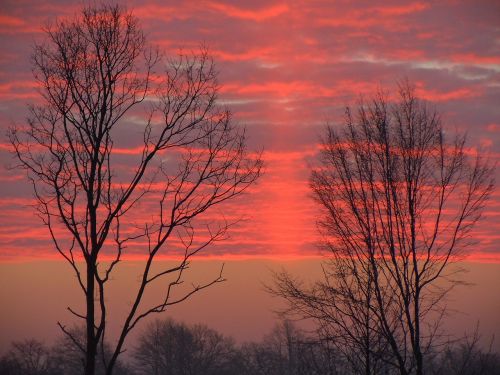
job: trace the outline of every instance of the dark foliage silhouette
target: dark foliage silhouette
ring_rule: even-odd
[[[190,326],[170,320],[156,321],[149,325],[140,337],[133,356],[137,374],[158,374],[171,375],[178,374],[187,375],[236,374],[242,368],[238,365],[238,351],[232,340],[205,326],[201,325]]]

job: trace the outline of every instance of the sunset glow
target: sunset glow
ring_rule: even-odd
[[[247,3],[206,1],[175,4],[129,1],[127,5],[139,19],[151,42],[174,54],[180,49],[195,50],[202,44],[208,47],[215,59],[220,75],[220,102],[234,112],[234,120],[247,128],[251,149],[264,151],[265,175],[249,193],[223,209],[226,215],[248,219],[233,229],[230,239],[205,252],[205,256],[274,258],[315,256],[317,208],[309,197],[308,176],[318,150],[318,140],[326,123],[335,123],[342,119],[344,105],[354,105],[360,95],[368,97],[381,88],[392,90],[400,79],[407,78],[415,83],[419,96],[435,104],[449,128],[468,132],[470,145],[488,153],[494,162],[500,153],[500,110],[498,106],[500,69],[497,20],[500,8],[492,2],[439,2],[386,2],[382,5],[359,2],[325,2]],[[6,1],[1,5],[0,30],[2,49],[0,87],[2,128],[25,121],[26,103],[36,103],[39,98],[30,70],[29,59],[33,42],[43,40],[42,26],[52,19],[71,16],[78,7],[78,2],[62,5],[58,1],[39,3]],[[2,169],[0,176],[2,186],[1,209],[0,256],[2,260],[43,259],[57,257],[51,246],[47,233],[29,206],[31,201],[30,188],[19,171]],[[489,204],[476,234],[481,243],[471,251],[471,261],[500,261],[498,243],[500,228],[499,213],[500,201],[498,192]],[[131,138],[114,150],[125,169],[140,150]],[[3,165],[13,164],[9,152],[10,147],[4,138],[0,146]],[[141,123],[140,115],[135,114],[124,120],[134,124]],[[135,257],[140,250],[131,249],[130,257]]]

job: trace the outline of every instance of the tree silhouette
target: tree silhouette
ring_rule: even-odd
[[[156,49],[149,46],[136,17],[117,6],[89,6],[72,19],[60,20],[45,29],[46,41],[35,46],[33,56],[34,74],[40,88],[42,104],[31,107],[27,126],[14,127],[9,135],[21,168],[25,169],[32,184],[37,203],[37,212],[48,229],[56,249],[72,268],[85,298],[85,311],[81,312],[68,308],[74,316],[86,322],[85,345],[73,340],[85,355],[85,374],[94,374],[97,351],[103,349],[108,317],[106,286],[127,247],[142,249],[145,259],[143,273],[109,360],[105,365],[107,373],[111,374],[128,333],[147,315],[164,311],[169,306],[183,301],[194,293],[223,280],[221,273],[211,280],[175,294],[176,287],[182,283],[191,258],[212,243],[222,239],[231,223],[211,219],[207,224],[200,220],[209,209],[240,194],[258,178],[261,167],[260,156],[248,156],[244,132],[237,129],[231,120],[231,113],[217,106],[217,74],[210,56],[203,50],[196,54],[179,55],[176,59],[165,59]],[[147,307],[141,304],[146,288],[162,279],[165,286],[164,294],[156,304]],[[182,258],[176,267],[158,270],[152,267],[157,256],[166,250]],[[119,151],[132,143],[137,149],[126,166]],[[136,125],[127,139],[123,139],[131,120],[136,118],[140,125]],[[72,339],[71,332],[61,323],[60,328]]]
[[[166,375],[183,374],[198,375],[223,374],[234,374],[239,373],[241,369],[234,360],[238,358],[238,352],[232,340],[205,326],[201,325],[189,326],[169,320],[164,321],[156,321],[150,324],[140,337],[134,353],[134,361],[138,374],[162,374]]]
[[[323,211],[319,226],[324,239],[323,245],[332,257],[324,266],[324,280],[309,288],[286,273],[278,274],[273,292],[290,301],[290,311],[317,320],[324,333],[343,350],[355,355],[350,360],[356,373],[387,373],[383,366],[389,364],[401,374],[423,374],[424,359],[439,335],[439,322],[445,311],[444,299],[457,280],[454,275],[457,269],[450,266],[471,243],[471,233],[493,188],[492,169],[482,157],[465,146],[465,137],[458,135],[450,140],[443,128],[439,115],[416,97],[412,86],[406,81],[399,86],[398,99],[392,105],[382,92],[368,104],[361,103],[356,112],[347,109],[344,127],[340,131],[328,126],[321,153],[321,165],[313,171],[310,182],[314,197]]]

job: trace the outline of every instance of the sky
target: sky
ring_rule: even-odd
[[[435,105],[449,129],[469,133],[469,145],[488,153],[493,162],[499,161],[500,148],[500,6],[497,1],[386,1],[378,3],[371,1],[306,1],[274,2],[270,1],[232,2],[210,1],[182,2],[154,1],[126,2],[126,6],[138,17],[150,41],[171,54],[184,50],[197,50],[202,44],[208,47],[215,60],[221,86],[219,103],[228,107],[239,125],[247,128],[250,150],[264,150],[265,174],[251,192],[226,209],[236,216],[244,216],[247,220],[232,230],[230,239],[207,251],[205,255],[232,257],[295,257],[317,255],[315,222],[319,211],[310,198],[307,180],[318,151],[318,141],[327,122],[335,124],[341,120],[345,106],[355,104],[360,95],[371,96],[379,89],[395,90],[397,82],[406,78],[416,85],[417,94]],[[41,27],[52,20],[74,15],[82,2],[60,1],[6,1],[0,4],[0,115],[1,137],[0,260],[15,260],[51,257],[55,255],[46,232],[29,206],[32,202],[31,188],[20,171],[4,168],[12,164],[5,132],[13,124],[22,124],[27,114],[26,105],[40,100],[32,77],[29,57],[34,43],[45,40]],[[500,193],[496,192],[488,205],[483,223],[475,233],[480,242],[472,251],[471,258],[480,261],[498,261],[500,257],[498,242],[500,235]]]
[[[270,333],[279,319],[276,313],[284,308],[283,301],[265,292],[264,285],[273,285],[272,271],[279,272],[284,269],[308,283],[317,280],[322,276],[321,259],[317,258],[282,260],[261,260],[257,259],[231,260],[225,262],[224,275],[227,281],[207,289],[188,300],[169,309],[164,314],[153,316],[148,320],[170,318],[190,324],[203,324],[235,339],[237,343],[261,340],[265,335]],[[0,310],[0,355],[8,349],[12,340],[35,338],[49,344],[53,343],[62,336],[56,321],[68,326],[75,324],[67,310],[68,305],[77,311],[82,311],[84,302],[74,282],[74,276],[65,263],[58,261],[28,261],[0,263],[0,301],[7,301]],[[492,285],[500,285],[500,263],[468,262],[463,265],[467,271],[463,279],[471,283],[454,288],[447,300],[448,312],[439,327],[458,338],[466,334],[472,334],[478,323],[481,345],[487,350],[492,343],[492,349],[500,353],[500,298],[492,298]],[[130,291],[136,287],[136,281],[141,271],[142,262],[132,261],[121,264],[108,291],[108,310],[112,317],[107,324],[108,338],[115,339],[126,310],[130,305]],[[218,273],[221,265],[221,260],[200,259],[192,263],[189,282],[198,282]],[[162,294],[163,288],[157,283],[145,297],[145,305],[158,302],[157,296]],[[126,343],[128,348],[133,347],[147,321],[132,331]],[[313,328],[312,322],[294,322],[301,328],[307,330]],[[173,261],[161,261],[158,267],[173,266]]]
[[[379,89],[395,90],[398,80],[407,79],[415,85],[418,96],[431,102],[438,110],[449,129],[467,133],[469,146],[488,154],[493,164],[500,160],[500,2],[487,0],[441,1],[222,1],[144,1],[121,1],[138,17],[149,41],[174,56],[180,49],[190,51],[206,45],[214,58],[219,75],[219,103],[230,108],[238,125],[246,127],[250,150],[263,150],[265,173],[249,193],[221,209],[224,214],[247,219],[231,230],[229,239],[205,250],[202,257],[236,261],[235,270],[242,270],[240,260],[284,261],[318,256],[316,224],[318,210],[310,197],[308,179],[318,153],[318,141],[327,123],[339,124],[346,105],[354,105],[361,95],[370,97]],[[30,316],[22,313],[29,302],[25,294],[34,285],[64,295],[59,278],[43,279],[39,273],[24,277],[36,264],[42,272],[54,273],[51,264],[40,266],[40,262],[58,259],[45,229],[33,213],[31,188],[21,171],[7,168],[12,164],[9,145],[5,135],[8,127],[25,122],[27,105],[39,102],[29,60],[34,43],[44,41],[42,26],[52,20],[73,15],[80,7],[81,1],[50,1],[2,0],[0,7],[0,265],[6,280],[12,272],[26,289],[12,289],[3,281],[2,300],[20,292],[18,299],[2,317],[4,322],[17,316],[30,328]],[[488,204],[475,236],[480,241],[470,251],[469,262],[500,264],[500,193],[497,188]],[[500,308],[484,302],[475,316],[495,325],[493,316]],[[231,331],[224,314],[212,312],[220,318],[212,319],[229,333],[238,332],[236,321]],[[245,275],[267,272],[268,264],[252,265]],[[254,280],[248,290],[256,294],[261,293],[259,280]],[[257,319],[269,322],[267,314],[253,306]],[[220,306],[227,306],[227,299],[221,292],[214,298]],[[497,281],[500,269],[496,267],[485,273]],[[54,309],[45,311],[47,320],[58,305],[52,300]],[[269,304],[268,299],[256,299],[256,304]],[[125,121],[132,124],[137,120],[129,116]],[[11,331],[13,337],[27,331]],[[236,282],[235,288],[245,288],[244,284]],[[482,279],[480,286],[489,282]],[[237,278],[238,272],[230,271]]]
[[[339,122],[345,105],[353,105],[360,95],[372,95],[378,89],[394,90],[399,79],[408,79],[415,84],[418,96],[433,102],[449,128],[469,133],[469,145],[486,150],[496,162],[500,157],[500,6],[496,1],[378,2],[368,1],[220,2],[216,1],[176,2],[132,1],[124,3],[139,19],[150,41],[171,54],[183,50],[195,50],[202,44],[208,47],[216,62],[221,86],[219,103],[228,106],[238,124],[247,128],[250,149],[264,150],[265,174],[254,190],[228,209],[249,219],[232,231],[231,239],[211,250],[213,255],[274,257],[315,255],[317,209],[310,199],[307,180],[318,149],[318,141],[327,122]],[[27,104],[39,101],[32,76],[29,58],[34,43],[44,41],[41,26],[60,17],[72,16],[80,7],[80,2],[57,2],[3,1],[0,7],[0,43],[2,51],[0,59],[0,125],[4,130],[0,147],[2,167],[12,164],[8,144],[4,136],[7,127],[25,121]],[[2,168],[0,172],[2,191],[0,202],[0,259],[25,259],[54,256],[47,233],[29,207],[32,202],[31,190],[21,171]],[[500,229],[499,213],[500,193],[496,193],[485,215],[488,225],[481,226],[476,234],[481,243],[472,253],[475,260],[492,261],[500,259],[498,244]]]

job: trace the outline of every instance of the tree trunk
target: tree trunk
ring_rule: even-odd
[[[89,259],[87,262],[87,279],[86,302],[87,309],[86,322],[86,347],[85,370],[85,375],[95,375],[95,362],[97,350],[97,346],[95,334],[95,328],[94,292],[95,285],[94,274],[94,268],[92,263]]]

